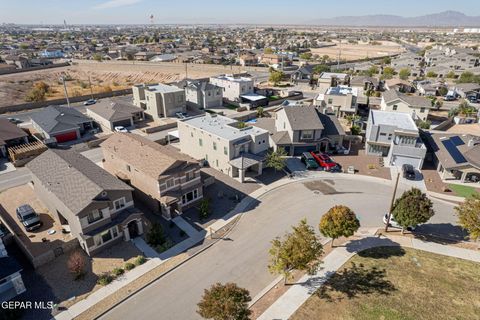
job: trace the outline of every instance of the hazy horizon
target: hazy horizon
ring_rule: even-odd
[[[404,0],[399,4],[377,0],[369,0],[362,2],[360,6],[357,0],[344,0],[340,4],[328,1],[319,1],[312,3],[306,0],[299,0],[294,3],[284,0],[264,0],[260,1],[246,0],[239,3],[232,3],[219,0],[196,1],[192,0],[185,0],[181,2],[174,2],[147,0],[88,0],[73,2],[58,0],[34,1],[36,0],[8,1],[1,0],[0,5],[0,23],[37,24],[62,24],[65,19],[70,24],[149,24],[151,14],[155,24],[246,24],[297,25],[307,24],[314,19],[329,18],[341,16],[358,16],[379,14],[386,15],[396,15],[406,17],[414,17],[446,11],[459,11],[471,16],[480,16],[480,4],[465,0],[458,0],[453,4],[448,0],[424,1]]]

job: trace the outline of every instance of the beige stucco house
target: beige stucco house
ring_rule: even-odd
[[[137,85],[132,87],[133,95],[133,104],[143,109],[145,113],[154,119],[158,119],[168,117],[174,117],[178,113],[186,113],[186,104],[185,91],[175,86],[167,85],[159,83],[161,84],[149,85]]]
[[[400,93],[399,91],[393,90],[388,90],[383,93],[381,104],[381,111],[390,111],[406,113],[410,114],[415,121],[417,120],[426,121],[429,113],[430,109],[432,109],[431,101],[424,97]]]

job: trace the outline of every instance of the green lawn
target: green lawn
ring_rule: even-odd
[[[463,197],[469,197],[476,193],[477,192],[475,188],[468,186],[459,185],[455,184],[449,184],[448,187],[449,188],[458,196]]]
[[[458,259],[433,254],[408,248],[386,247],[367,250],[354,257],[348,262],[331,278],[327,281],[323,289],[319,290],[302,305],[290,319],[293,320],[322,319],[359,320],[382,319],[386,320],[397,319],[414,320],[423,319],[427,320],[452,319],[480,319],[480,264]]]

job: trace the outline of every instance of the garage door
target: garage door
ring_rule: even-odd
[[[130,127],[131,125],[130,119],[125,119],[127,120],[121,120],[113,122],[113,127],[120,126],[126,127]]]
[[[422,161],[421,159],[409,157],[401,156],[393,156],[392,160],[392,164],[396,166],[396,167],[400,167],[404,164],[411,164],[414,168],[418,169],[422,169],[420,167],[420,165]]]
[[[304,152],[317,151],[317,150],[316,146],[297,146],[295,147],[294,148],[294,155],[297,156],[301,155]]]
[[[54,136],[56,139],[58,143],[70,141],[77,139],[77,132],[75,131],[70,132],[64,133],[57,135]]]

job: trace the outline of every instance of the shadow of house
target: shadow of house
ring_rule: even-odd
[[[441,244],[450,244],[457,243],[470,240],[468,234],[464,229],[459,226],[453,225],[449,223],[429,223],[418,226],[412,233],[416,239],[424,240],[433,242]]]

